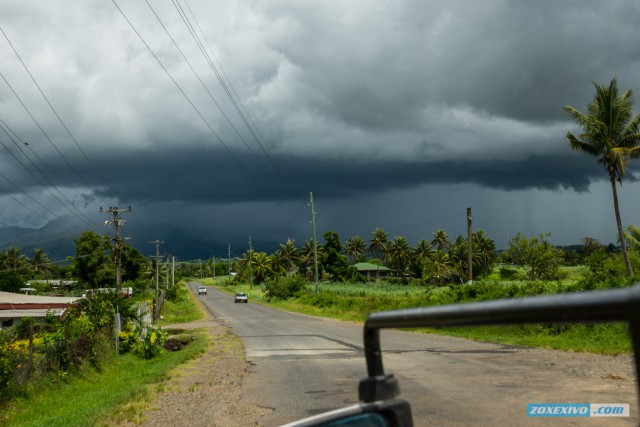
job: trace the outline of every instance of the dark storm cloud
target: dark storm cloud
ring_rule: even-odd
[[[95,0],[70,5],[65,1],[12,0],[1,7],[0,22],[54,106],[98,169],[90,167],[41,97],[4,38],[0,37],[1,71],[82,178],[62,160],[5,83],[0,80],[0,115],[57,173],[45,172],[50,180],[81,204],[111,200],[134,205],[148,204],[177,216],[189,203],[200,206],[204,219],[207,205],[231,207],[235,204],[305,199],[310,191],[334,202],[382,193],[414,192],[425,186],[451,186],[523,194],[530,191],[541,199],[534,204],[544,210],[548,192],[585,195],[606,178],[596,159],[570,152],[565,134],[577,130],[561,109],[568,104],[584,111],[594,92],[591,82],[604,83],[617,75],[621,89],[640,89],[640,25],[640,4],[633,1],[482,1],[339,1],[305,2],[289,0],[260,1],[190,2],[201,27],[234,86],[225,88],[237,95],[263,146],[258,146],[169,2],[152,3],[224,113],[215,105],[144,3],[122,2],[121,7],[154,52],[152,56],[114,6]],[[10,157],[0,157],[0,168],[27,192],[43,196],[42,186]],[[12,193],[17,191],[3,180],[0,187]],[[3,209],[2,217],[20,217]],[[634,169],[624,179],[632,182]]]
[[[415,187],[428,184],[474,183],[481,186],[510,191],[532,188],[555,190],[560,188],[586,191],[592,182],[602,178],[604,173],[592,158],[578,157],[569,152],[563,155],[533,155],[518,161],[501,162],[469,160],[415,163],[392,161],[370,161],[366,162],[304,159],[289,157],[273,157],[274,162],[279,165],[280,173],[276,173],[252,156],[232,156],[220,149],[194,149],[186,147],[171,152],[141,151],[114,156],[102,155],[100,161],[100,169],[110,188],[99,195],[110,198],[112,188],[121,200],[136,203],[186,202],[226,204],[246,201],[303,200],[310,191],[323,196],[338,199]],[[103,184],[94,173],[92,185],[98,188]],[[69,174],[62,183],[78,182],[74,175]],[[52,164],[53,168],[64,169],[64,164]],[[92,172],[88,169],[81,172],[88,175]]]
[[[606,81],[617,74],[623,82],[636,78],[640,53],[634,42],[640,35],[637,19],[640,14],[640,5],[627,2],[604,7],[599,2],[485,2],[401,2],[383,12],[375,7],[359,10],[353,6],[339,18],[323,8],[298,7],[285,10],[277,3],[266,6],[275,19],[289,21],[289,31],[268,41],[301,73],[297,83],[304,88],[300,100],[328,115],[362,127],[389,127],[410,125],[421,117],[419,111],[426,105],[466,106],[498,116],[537,121],[564,119],[560,107],[569,103],[586,103],[590,92],[589,81]],[[358,20],[348,13],[360,13]]]

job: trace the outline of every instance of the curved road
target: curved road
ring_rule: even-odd
[[[455,338],[390,330],[383,330],[381,334],[385,371],[394,374],[400,382],[402,397],[411,403],[415,426],[432,425],[561,425],[590,426],[639,424],[635,374],[631,358],[627,356],[613,357],[522,348],[469,341]],[[243,399],[253,404],[273,408],[273,412],[259,422],[265,426],[275,426],[321,412],[356,403],[359,380],[367,376],[362,344],[362,325],[290,313],[253,303],[235,304],[231,295],[209,288],[208,294],[199,297],[215,317],[223,320],[244,343],[247,361],[251,365],[250,372],[243,380]],[[551,419],[526,417],[526,403],[629,403],[631,418],[558,418]],[[198,283],[189,283],[194,293]]]

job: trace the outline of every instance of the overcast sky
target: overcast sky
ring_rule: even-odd
[[[0,7],[0,143],[0,225],[41,226],[58,215],[70,215],[89,229],[109,218],[98,212],[99,206],[131,206],[136,214],[127,214],[136,241],[147,242],[157,236],[144,232],[158,226],[187,229],[210,241],[286,241],[290,236],[300,243],[312,236],[308,198],[313,191],[319,236],[330,229],[339,232],[343,240],[358,234],[368,240],[375,227],[407,237],[412,245],[441,228],[453,236],[466,233],[466,207],[472,207],[474,230],[482,228],[502,249],[516,233],[550,233],[555,244],[574,244],[587,235],[607,243],[616,241],[611,191],[602,167],[592,158],[570,151],[565,133],[579,131],[562,110],[566,104],[584,111],[594,92],[592,82],[607,83],[616,76],[621,89],[640,90],[640,4],[636,1],[427,1],[173,0],[126,1],[89,0],[7,0]],[[623,224],[640,224],[640,185],[632,166],[625,178],[620,194]]]

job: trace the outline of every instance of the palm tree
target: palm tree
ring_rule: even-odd
[[[431,242],[432,246],[436,246],[436,249],[442,251],[449,245],[447,233],[444,230],[440,229],[435,232],[431,234],[435,237],[434,238]]]
[[[455,264],[451,259],[448,254],[438,249],[434,254],[434,256],[429,263],[431,279],[440,284],[443,284],[448,282],[454,277],[458,276],[457,270]]]
[[[289,238],[285,244],[280,244],[281,257],[283,261],[284,261],[286,265],[286,269],[288,274],[292,271],[292,265],[297,262],[299,257],[298,250],[296,247],[294,242]]]
[[[564,109],[582,129],[583,133],[577,136],[568,131],[567,136],[572,150],[585,153],[598,158],[598,163],[602,164],[608,176],[611,185],[617,228],[628,275],[632,276],[633,272],[629,258],[619,208],[616,180],[620,183],[628,165],[630,158],[640,156],[640,136],[639,132],[640,122],[640,115],[633,116],[632,110],[634,103],[630,89],[620,95],[617,86],[617,81],[614,77],[608,85],[598,85],[594,83],[596,93],[593,100],[588,106],[587,116],[571,106],[565,106]]]
[[[498,257],[494,241],[486,236],[483,230],[479,230],[472,235],[473,247],[473,270],[476,276],[480,276],[486,274],[490,274],[496,262]]]
[[[365,242],[363,238],[359,236],[354,236],[346,241],[344,249],[345,253],[351,258],[351,262],[357,261],[363,254],[366,250],[366,246]]]
[[[313,277],[314,265],[314,239],[310,239],[309,241],[305,241],[304,245],[301,249],[299,259],[300,264],[306,269],[308,278],[310,279]],[[318,242],[317,245],[317,253],[318,265],[324,254],[324,248],[322,244]]]
[[[29,261],[34,274],[36,276],[41,273],[46,276],[51,268],[52,264],[47,255],[42,249],[36,248],[34,252],[34,256]]]
[[[588,236],[581,238],[581,249],[584,255],[588,256],[603,246],[601,242],[597,239]],[[628,226],[628,232],[625,236],[633,248],[635,246],[636,248],[640,247],[640,241],[637,240],[636,237],[640,237],[640,229],[633,225]]]
[[[372,238],[370,241],[369,250],[375,253],[379,260],[386,251],[386,247],[388,240],[388,234],[382,229],[378,227],[372,233]],[[379,276],[378,270],[376,274],[376,280]]]
[[[271,257],[264,252],[253,252],[252,263],[252,269],[255,279],[257,283],[262,283],[270,272],[272,271],[272,261]]]
[[[453,243],[447,244],[448,248],[448,252],[447,252],[449,260],[456,272],[456,276],[463,277],[468,270],[468,242],[466,238],[460,235],[458,235]]]
[[[410,260],[410,249],[406,239],[401,236],[396,236],[393,241],[389,242],[387,245],[387,257],[395,268],[397,276],[403,275],[402,276],[405,281],[406,279],[404,272]]]
[[[421,277],[424,273],[424,267],[427,262],[433,258],[434,254],[433,247],[429,241],[423,239],[423,240],[418,241],[417,246],[413,249],[412,254],[412,260],[414,271],[418,273]]]
[[[279,274],[283,273],[287,276],[288,265],[284,255],[282,249],[278,249],[271,255],[271,259],[272,271],[275,274]]]
[[[22,270],[26,267],[26,259],[25,255],[21,254],[21,249],[15,246],[11,246],[4,254],[4,263],[6,268],[15,272],[18,272]]]

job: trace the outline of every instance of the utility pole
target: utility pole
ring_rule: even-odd
[[[172,266],[171,270],[172,282],[172,288],[176,287],[175,286],[175,256],[172,256]]]
[[[126,221],[119,218],[120,213],[128,212],[132,211],[130,206],[126,209],[120,209],[117,207],[109,207],[108,211],[100,207],[99,211],[103,213],[105,212],[113,215],[113,221],[105,220],[105,226],[114,226],[114,260],[116,267],[116,285],[117,293],[120,294],[121,290],[121,242],[128,238],[121,238],[119,235],[119,227],[126,225]]]
[[[213,275],[214,281],[216,277],[216,273],[215,258],[215,254],[212,258],[213,268]]]
[[[169,288],[169,284],[170,266],[170,260],[169,255],[167,255],[166,262],[166,277],[165,284],[166,288]]]
[[[473,259],[472,254],[473,256],[472,239],[472,221],[471,206],[467,210],[467,214],[468,248],[468,284],[471,285],[473,281],[473,269],[472,265]]]
[[[252,275],[252,245],[251,236],[249,236],[249,273],[250,289],[252,289],[252,282],[253,284]]]
[[[160,244],[164,244],[165,242],[164,241],[156,240],[157,241],[152,241],[149,243],[155,244],[156,248],[155,255],[156,264],[155,266],[156,286],[155,297],[157,301],[159,294],[159,257],[160,259],[159,250]]]
[[[313,194],[314,193],[310,192],[310,204],[312,215],[313,243],[314,241],[314,274],[315,290],[317,294],[319,292],[318,273],[317,247],[316,224],[315,222],[316,212],[314,208]]]
[[[228,244],[228,280],[230,283],[231,279],[231,269],[230,252],[230,244]]]

